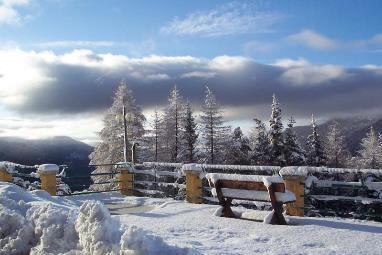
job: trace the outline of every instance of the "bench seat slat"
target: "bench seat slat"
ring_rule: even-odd
[[[218,180],[220,183],[222,187],[234,189],[253,190],[264,191],[268,191],[267,187],[266,187],[262,181],[260,182],[247,181],[227,180]],[[285,192],[285,184],[283,183],[275,183],[273,184],[274,188],[274,192]],[[214,186],[213,182],[211,186]]]
[[[266,191],[260,191],[248,190],[238,189],[222,188],[222,193],[224,197],[228,198],[237,199],[252,200],[257,201],[270,202],[269,193]],[[275,195],[278,202],[288,203],[293,202],[297,199],[296,198],[294,193],[287,190],[284,192],[275,192]],[[216,189],[212,189],[211,191],[213,195],[213,196],[217,197]]]

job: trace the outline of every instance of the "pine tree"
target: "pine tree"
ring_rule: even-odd
[[[325,152],[325,156],[327,160],[327,166],[332,167],[343,167],[345,164],[348,153],[345,148],[345,143],[344,139],[345,139],[341,132],[341,131],[337,122],[336,122],[329,126],[329,130],[326,139]]]
[[[156,106],[153,115],[153,119],[151,124],[152,132],[153,147],[154,155],[154,161],[158,163],[159,157],[160,144],[161,128],[160,130],[161,119],[158,111]]]
[[[190,163],[194,162],[196,160],[195,156],[196,152],[196,144],[198,136],[197,131],[196,133],[197,128],[197,124],[196,123],[193,115],[191,106],[189,102],[187,102],[185,106],[185,117],[183,123],[183,128],[184,130],[181,137],[181,140],[184,148],[181,154],[181,158],[183,159],[183,162]]]
[[[269,164],[269,142],[268,135],[266,130],[265,125],[262,121],[258,119],[254,119],[255,123],[256,123],[256,127],[254,128],[252,145],[253,147],[251,155],[251,158],[252,164],[257,165],[265,165]]]
[[[244,136],[240,127],[236,127],[238,128],[235,128],[232,134],[228,144],[226,148],[225,157],[225,164],[234,165],[249,165],[250,163],[250,156],[249,154],[251,150],[249,143],[249,139],[248,138]]]
[[[319,136],[318,132],[318,128],[313,114],[312,113],[312,118],[311,127],[312,133],[308,136],[307,149],[307,161],[308,165],[313,166],[321,166],[325,165],[325,159],[324,152],[322,147],[322,143]]]
[[[109,109],[103,120],[104,126],[99,134],[101,141],[90,155],[90,164],[98,164],[115,163],[124,161],[124,132],[123,123],[121,122],[123,109],[125,107],[127,126],[127,148],[131,148],[132,142],[141,139],[145,133],[144,126],[145,118],[141,111],[140,107],[137,106],[131,91],[123,81],[122,81],[115,94],[113,104]],[[109,173],[113,172],[113,167],[101,166],[95,169],[92,173]],[[92,178],[95,182],[108,180],[110,176],[99,176]],[[105,188],[103,187],[92,185],[91,188],[95,190]],[[126,154],[130,157],[130,153]],[[129,157],[128,161],[132,159]]]
[[[205,160],[212,164],[217,163],[222,161],[222,154],[224,145],[226,141],[227,133],[229,128],[224,125],[223,117],[220,110],[214,94],[207,86],[206,89],[206,93],[204,103],[202,107],[201,124],[201,131],[206,151]]]
[[[358,160],[360,164],[361,167],[366,168],[378,168],[382,166],[382,162],[380,161],[381,157],[381,142],[378,138],[372,125],[369,132],[365,135],[367,136],[361,140],[361,148],[358,152],[359,155]]]
[[[298,143],[296,135],[293,129],[294,124],[296,123],[293,117],[291,117],[288,124],[288,127],[285,132],[284,150],[285,156],[285,164],[288,166],[294,166],[303,165],[305,162],[305,154],[299,143]]]
[[[271,118],[269,122],[270,124],[269,136],[270,144],[269,150],[270,156],[270,163],[274,165],[283,165],[285,162],[284,155],[283,132],[283,125],[281,119],[281,108],[280,108],[278,100],[274,94],[273,95],[272,110],[271,114]]]
[[[180,93],[180,92],[175,85],[170,94],[168,101],[168,105],[165,111],[164,118],[164,124],[163,126],[165,129],[163,133],[164,134],[164,138],[166,142],[166,146],[168,155],[168,159],[172,162],[179,162],[179,154],[182,149],[181,147],[180,138],[182,135],[182,131],[181,127],[184,116],[184,105],[183,98]]]

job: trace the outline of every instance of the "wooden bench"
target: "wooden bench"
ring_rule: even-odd
[[[231,203],[233,199],[259,201],[266,202],[270,202],[272,206],[272,217],[269,222],[271,224],[287,225],[283,213],[283,204],[295,202],[296,198],[293,192],[285,190],[285,185],[281,177],[277,176],[244,175],[230,174],[226,174],[208,173],[206,177],[212,190],[212,194],[217,197],[222,208],[222,217],[236,217],[231,209]]]

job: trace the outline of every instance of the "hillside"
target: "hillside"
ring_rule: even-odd
[[[369,130],[369,129],[372,124],[377,133],[382,133],[382,119],[368,119],[357,118],[353,119],[333,119],[326,122],[318,125],[318,131],[323,139],[326,135],[330,126],[335,122],[339,123],[343,133],[347,147],[352,154],[355,154],[359,149],[359,145],[362,138],[366,136],[366,134]],[[308,135],[310,134],[311,130],[310,126],[296,126],[294,129],[298,137],[301,144],[304,144]]]
[[[0,137],[0,161],[9,161],[27,165],[33,165],[47,163],[64,164],[69,166],[70,171],[75,174],[84,173],[89,171],[87,168],[89,161],[88,157],[94,147],[71,138],[63,136],[54,137],[45,139],[27,139],[15,137]]]

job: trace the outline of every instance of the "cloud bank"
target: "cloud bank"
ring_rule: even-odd
[[[196,106],[202,102],[206,84],[215,91],[220,102],[227,110],[227,115],[249,120],[258,115],[268,116],[268,110],[272,94],[276,93],[279,97],[285,113],[307,118],[312,113],[322,116],[339,116],[355,114],[373,114],[382,107],[380,96],[382,92],[382,68],[378,66],[365,66],[358,68],[349,68],[333,65],[314,65],[303,59],[281,59],[270,65],[260,64],[250,59],[239,56],[221,56],[211,59],[198,58],[189,56],[159,56],[155,55],[139,58],[130,58],[124,55],[98,54],[89,50],[76,50],[63,54],[44,51],[40,52],[16,50],[0,50],[0,106],[9,110],[25,114],[43,115],[54,114],[84,114],[102,111],[110,105],[113,92],[121,79],[125,79],[133,90],[138,102],[145,109],[166,104],[168,92],[176,83],[186,97]]]

